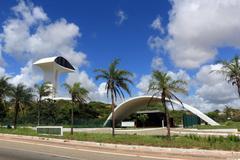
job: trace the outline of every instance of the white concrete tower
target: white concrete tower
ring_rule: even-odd
[[[66,59],[60,56],[56,57],[50,57],[41,59],[35,62],[34,61],[34,65],[36,65],[40,67],[43,70],[44,74],[44,80],[45,82],[49,82],[51,86],[52,94],[49,96],[52,98],[58,98],[56,97],[57,93],[58,79],[59,74],[69,72],[74,72],[75,69],[74,68]]]

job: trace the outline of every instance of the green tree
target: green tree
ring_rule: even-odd
[[[166,116],[167,126],[167,134],[169,138],[170,136],[170,124],[168,107],[167,107],[166,103],[169,102],[172,104],[171,100],[174,99],[175,99],[181,103],[182,103],[181,100],[173,93],[187,93],[186,88],[185,90],[184,85],[188,84],[185,81],[181,80],[174,80],[166,73],[158,71],[154,71],[152,75],[152,78],[149,85],[149,92],[153,93],[152,98],[161,96],[161,102],[164,108]]]
[[[114,112],[115,106],[115,102],[117,99],[117,97],[124,99],[124,91],[131,95],[131,93],[128,84],[133,84],[132,80],[131,79],[133,76],[133,74],[126,70],[122,70],[117,68],[117,66],[119,63],[119,59],[115,59],[110,65],[108,69],[97,69],[94,71],[98,73],[95,80],[102,79],[106,81],[106,85],[105,88],[107,91],[107,97],[111,96],[111,100],[112,102],[111,106],[112,110],[112,134],[114,137],[115,133],[115,116]]]
[[[232,107],[226,106],[223,111],[223,112],[226,116],[227,121],[228,119],[232,119],[232,110],[234,109],[230,108]]]
[[[149,117],[148,116],[147,114],[141,114],[137,116],[137,119],[141,122],[143,127],[145,127],[145,123]]]
[[[226,61],[220,61],[220,62],[222,65],[222,67],[220,71],[216,71],[222,73],[226,76],[228,83],[231,83],[232,85],[237,87],[237,89],[239,97],[240,97],[240,58],[239,56],[235,56],[230,62]]]
[[[16,130],[17,126],[18,115],[19,113],[19,109],[23,110],[23,107],[31,105],[31,104],[33,100],[33,94],[32,89],[27,87],[21,83],[14,87],[13,87],[10,93],[11,101],[13,103],[15,112],[14,113],[14,127]]]
[[[74,119],[74,114],[73,110],[75,105],[78,103],[80,105],[85,103],[88,98],[89,100],[88,93],[89,93],[85,88],[81,87],[81,84],[79,83],[74,83],[71,87],[71,85],[65,83],[64,85],[65,87],[68,91],[71,96],[72,101],[71,116],[71,135],[73,135],[73,131]]]
[[[12,85],[8,83],[8,80],[11,78],[4,76],[0,78],[0,119],[1,117],[0,121],[3,122],[3,120],[7,113],[6,112],[6,107],[5,100],[8,95],[9,97],[10,92],[12,88]]]
[[[42,105],[42,101],[43,99],[41,98],[49,96],[51,93],[51,89],[48,82],[44,82],[46,83],[39,84],[35,84],[34,86],[36,90],[38,97],[38,110],[37,108],[38,112],[37,121],[37,125],[40,125],[40,110]]]

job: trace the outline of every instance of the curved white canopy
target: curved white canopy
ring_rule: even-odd
[[[44,80],[45,82],[49,82],[51,93],[49,97],[45,97],[47,98],[51,97],[52,98],[56,98],[58,84],[58,76],[62,73],[74,72],[75,69],[74,68],[64,57],[58,56],[56,57],[50,57],[41,59],[33,63],[35,65],[36,65],[42,69],[44,73]]]
[[[60,56],[57,56],[53,57],[43,58],[33,63],[35,65],[37,65],[44,70],[49,70],[53,69],[58,71],[59,72],[73,72],[75,70],[73,66],[64,58]]]
[[[115,119],[118,121],[120,121],[126,118],[133,113],[134,113],[140,109],[142,107],[147,105],[152,97],[152,96],[147,95],[145,96],[140,96],[128,99],[120,104],[115,108]],[[184,103],[182,104],[179,102],[175,100],[170,100],[175,104],[180,105],[184,107],[184,108],[197,116],[210,125],[214,126],[215,125],[220,125],[212,119],[197,109],[189,105]],[[108,122],[112,119],[112,114],[110,114],[106,121],[105,120],[104,126],[106,126]],[[161,100],[161,97],[154,97],[152,100],[153,103]]]

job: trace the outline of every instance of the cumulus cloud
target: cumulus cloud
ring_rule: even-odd
[[[147,94],[149,85],[151,79],[151,75],[144,75],[140,78],[140,82],[135,86],[140,90],[138,93],[138,95],[142,95]]]
[[[240,1],[236,0],[223,1],[219,0],[214,1],[204,0],[172,0],[172,10],[170,11],[170,15],[168,27],[168,37],[165,39],[166,43],[165,49],[166,49],[177,66],[187,68],[196,68],[214,58],[217,53],[217,49],[221,47],[231,47],[240,48],[240,20],[236,19],[236,15],[240,15]]]
[[[66,79],[66,83],[70,84],[71,85],[75,83],[76,82],[80,82],[83,87],[89,91],[89,96],[92,101],[102,101],[108,103],[109,103],[109,99],[107,99],[107,96],[105,87],[106,83],[104,82],[103,82],[98,85],[95,84],[93,78],[89,77],[89,75],[84,71],[80,71],[78,70],[73,73],[69,73]]]
[[[148,89],[151,78],[151,75],[149,74],[145,75],[143,75],[140,79],[139,84],[138,82],[137,87],[139,90],[138,95],[143,95],[148,93]],[[180,79],[184,80],[189,83],[190,83],[191,79],[191,78],[186,71],[182,70],[180,70],[177,72],[168,71],[167,74],[174,80]]]
[[[0,77],[5,76],[6,72],[4,68],[2,67],[0,67]]]
[[[154,57],[153,58],[151,64],[151,68],[154,70],[161,70],[161,71],[166,69],[163,62],[162,58],[158,56]]]
[[[14,85],[16,85],[20,83],[22,83],[29,87],[33,87],[34,85],[35,84],[39,82],[43,79],[43,75],[42,75],[40,70],[38,68],[34,67],[32,62],[31,60],[27,62],[26,66],[22,67],[20,73],[12,77],[12,78],[8,81]]]
[[[190,82],[191,78],[188,73],[184,70],[181,69],[177,72],[168,71],[167,74],[174,80],[178,80],[179,79],[183,80],[187,82]]]
[[[2,51],[1,38],[1,34],[0,37],[0,66],[4,66],[5,63],[3,58],[2,55]]]
[[[228,83],[227,82],[225,78],[225,75],[214,72],[210,72],[221,68],[221,65],[219,64],[215,64],[217,65],[206,65],[202,67],[196,75],[196,79],[199,85],[198,89],[196,90],[196,94],[201,97],[205,100],[212,103],[219,104],[224,104],[232,102],[234,100],[238,99],[238,97],[237,92],[235,87]]]
[[[156,51],[154,52],[158,53],[163,49],[165,42],[166,41],[159,36],[150,36],[148,39],[147,43],[151,50]]]
[[[214,72],[210,71],[217,70],[221,68],[220,63],[215,65],[206,65],[201,68],[194,77],[191,77],[186,71],[181,69],[177,72],[167,71],[168,75],[172,77],[173,80],[180,79],[185,80],[188,84],[186,89],[192,92],[190,96],[179,95],[179,97],[182,101],[195,107],[204,112],[212,111],[217,109],[221,110],[225,108],[227,105],[233,107],[239,107],[240,103],[236,90],[232,85],[227,83],[225,79],[224,75]],[[138,95],[148,94],[148,89],[149,83],[151,79],[151,75],[143,75],[140,79],[139,83],[136,85],[139,90]],[[193,89],[195,90],[190,90]]]
[[[183,98],[183,100],[184,102],[193,106],[197,108],[201,111],[205,113],[216,110],[223,110],[226,106],[230,106],[234,108],[239,108],[240,102],[240,100],[237,100],[237,99],[227,103],[212,103],[206,100],[198,95],[191,95],[193,96],[188,96]]]
[[[95,82],[94,84],[92,77],[91,79],[85,71],[77,71],[79,70],[75,71],[74,73],[69,73],[66,79],[66,83],[70,84],[71,85],[75,83],[76,82],[80,82],[84,88],[90,91],[94,91],[96,88]]]
[[[152,29],[156,30],[163,34],[164,32],[164,28],[162,27],[161,18],[160,16],[156,16],[158,17],[153,21],[151,25],[150,25]]]
[[[117,18],[116,24],[119,25],[120,25],[129,18],[127,17],[126,13],[122,10],[119,10],[116,14]]]
[[[61,55],[70,59],[75,66],[86,64],[86,55],[82,52],[75,50],[76,39],[81,36],[78,26],[73,23],[68,23],[64,18],[51,22],[47,15],[41,7],[35,6],[31,3],[26,3],[25,1],[21,0],[12,10],[15,16],[10,18],[6,20],[3,26],[3,33],[1,34],[2,44],[2,49],[5,53],[10,55],[15,58],[20,59],[25,59],[25,60],[41,58],[51,56]]]

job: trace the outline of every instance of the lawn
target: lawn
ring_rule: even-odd
[[[195,128],[200,129],[231,129],[235,128],[239,130],[237,131],[240,131],[240,122],[226,121],[228,122],[222,123],[218,126],[203,125],[199,125],[195,126]]]
[[[125,144],[132,145],[141,145],[161,147],[168,147],[185,148],[208,149],[229,150],[236,151],[240,151],[240,141],[239,137],[233,136],[225,137],[227,138],[221,137],[212,137],[214,136],[206,137],[201,137],[192,135],[188,136],[174,136],[169,139],[167,137],[163,136],[151,136],[129,135],[117,135],[114,137],[111,136],[111,134],[89,133],[74,133],[74,135],[73,136],[68,133],[64,133],[64,137],[54,136],[45,136],[43,137],[48,137],[66,139],[76,140],[83,141],[89,141],[105,143]],[[0,128],[0,133],[15,134],[34,136],[37,136],[37,133],[31,129],[23,128],[16,129],[16,130],[12,129]]]

